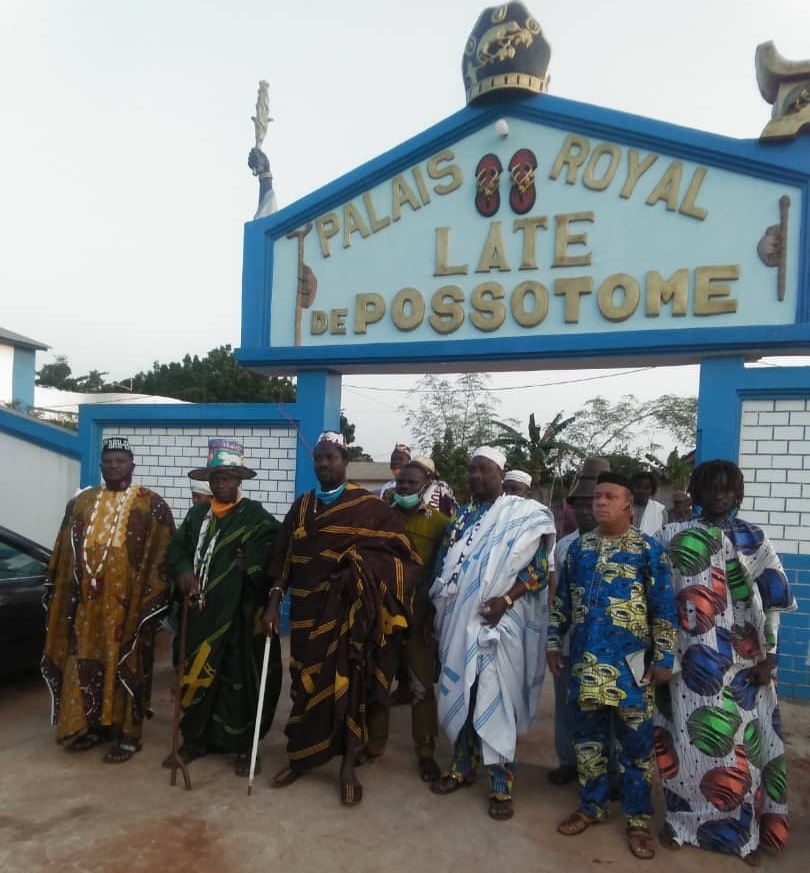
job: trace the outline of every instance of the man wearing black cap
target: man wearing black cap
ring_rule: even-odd
[[[558,674],[554,674],[555,708],[555,748],[558,758],[558,766],[547,774],[549,781],[556,785],[568,784],[577,778],[576,755],[573,742],[573,719],[571,706],[568,702],[569,669],[566,662]],[[566,499],[567,503],[573,510],[578,528],[558,541],[555,548],[555,567],[562,567],[571,545],[582,535],[591,532],[596,526],[593,511],[593,496],[596,480],[595,476],[586,475],[596,462],[603,464],[601,470],[609,470],[609,462],[600,458],[588,458],[574,487]],[[569,639],[567,634],[562,643],[562,653],[567,656]],[[553,601],[556,589],[556,581],[550,588],[550,605]]]
[[[607,764],[611,723],[619,744],[619,762],[622,773],[621,797],[630,851],[636,858],[654,858],[655,845],[647,825],[652,812],[650,782],[653,770],[653,687],[669,681],[674,661],[676,608],[666,560],[659,544],[630,525],[632,498],[631,482],[619,473],[601,472],[594,490],[593,511],[597,527],[571,544],[561,571],[552,611],[547,648],[549,669],[556,674],[562,669],[562,636],[571,629],[569,699],[573,701],[574,737],[580,786],[580,808],[559,824],[558,831],[572,836],[605,819],[609,788]],[[642,670],[635,670],[640,655]]]
[[[113,437],[103,441],[100,466],[105,485],[83,490],[69,502],[51,558],[46,586],[47,634],[42,669],[52,695],[58,742],[71,752],[86,751],[109,739],[113,743],[102,759],[107,763],[123,763],[139,750],[143,719],[148,715],[151,693],[154,634],[168,601],[164,554],[175,526],[170,508],[157,493],[132,483],[134,460],[126,437]]]

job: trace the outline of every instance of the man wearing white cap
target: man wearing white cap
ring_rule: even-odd
[[[517,736],[528,730],[536,705],[545,665],[545,631],[540,594],[548,586],[548,555],[554,551],[555,525],[550,511],[537,502],[502,494],[505,457],[498,449],[486,445],[474,451],[469,470],[471,502],[462,507],[448,528],[436,565],[439,573],[429,593],[435,606],[441,668],[438,699],[438,718],[455,747],[451,768],[432,784],[433,793],[448,794],[473,783],[479,759],[487,766],[490,778],[489,816],[501,821],[513,816],[511,789]]]
[[[503,494],[524,498],[528,498],[532,483],[532,478],[527,472],[520,470],[511,470],[505,473],[503,484]]]
[[[213,495],[208,483],[204,481],[196,481],[192,479],[190,485],[192,505],[195,506],[205,504],[209,504]]]

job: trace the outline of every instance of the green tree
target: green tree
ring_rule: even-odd
[[[654,453],[647,453],[645,457],[651,468],[657,475],[662,482],[672,485],[675,490],[685,490],[693,469],[693,463],[681,457],[677,449],[673,449],[663,463]]]
[[[491,420],[493,413],[500,404],[487,387],[488,375],[471,373],[459,377],[454,381],[431,374],[420,379],[416,387],[416,402],[402,407],[401,411],[405,414],[405,423],[413,437],[413,444],[422,452],[430,452],[435,445],[445,443],[449,432],[453,447],[469,450],[476,446],[490,442],[496,432]]]
[[[431,453],[439,478],[450,485],[459,504],[466,502],[469,498],[468,470],[469,466],[471,449],[456,443],[454,435],[451,429],[447,429],[441,440],[434,443]]]
[[[578,463],[578,459],[593,455],[602,456],[614,455],[628,457],[640,462],[645,452],[654,453],[662,448],[666,441],[684,444],[694,444],[696,428],[697,398],[667,395],[648,401],[641,401],[633,395],[627,395],[615,402],[599,396],[590,400],[575,415],[574,420],[566,429],[566,439],[572,450],[571,463]]]
[[[75,379],[70,378],[72,371],[66,356],[58,355],[53,363],[44,364],[37,374],[36,384],[39,386],[51,387],[63,390],[75,390]]]
[[[295,388],[287,377],[268,377],[249,370],[238,364],[229,344],[212,350],[203,357],[187,355],[179,362],[164,364],[155,362],[151,371],[138,373],[128,380],[133,392],[171,397],[193,403],[259,403],[292,401],[295,397]]]
[[[364,461],[368,462],[373,461],[372,457],[363,451],[363,447],[358,445],[352,445],[355,440],[355,425],[349,422],[342,411],[340,414],[340,430],[346,441],[349,461]]]
[[[66,356],[56,356],[55,362],[43,366],[37,374],[36,385],[56,388],[62,390],[86,393],[99,393],[116,390],[117,386],[107,384],[103,377],[109,373],[96,370],[91,370],[87,375],[74,377]]]
[[[530,474],[536,484],[550,484],[561,474],[563,461],[570,452],[570,446],[559,439],[559,434],[573,422],[575,417],[563,418],[563,413],[559,413],[543,430],[537,425],[534,413],[529,416],[527,437],[509,424],[497,421],[492,422],[501,434],[492,441],[505,450],[508,465],[511,469],[521,469]]]

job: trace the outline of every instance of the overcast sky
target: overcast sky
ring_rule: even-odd
[[[240,345],[242,227],[255,211],[258,185],[246,165],[258,79],[269,80],[272,123],[266,143],[282,207],[448,116],[465,104],[459,64],[466,39],[484,3],[477,0],[315,0],[299,4],[249,0],[0,0],[0,239],[0,325],[51,345],[38,364],[66,354],[75,374],[106,369],[114,379],[226,343]],[[758,93],[753,64],[755,45],[771,38],[788,59],[810,58],[810,4],[805,0],[613,0],[528,2],[552,46],[551,89],[553,94],[740,138],[757,138],[771,111]],[[543,421],[596,395],[697,393],[696,367],[558,384],[596,374],[531,372],[495,377],[493,386],[506,386],[499,415],[524,420],[533,409]],[[403,391],[373,392],[370,386],[404,389],[415,377],[348,377],[344,379],[343,406],[366,450],[383,459],[403,430]]]

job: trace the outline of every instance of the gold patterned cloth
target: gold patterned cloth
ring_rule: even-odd
[[[112,492],[103,487],[85,490],[68,503],[49,566],[46,590],[47,634],[42,670],[53,699],[52,721],[56,724],[59,743],[87,729],[110,728],[127,739],[138,740],[150,705],[154,633],[167,604],[167,582],[164,555],[175,526],[171,510],[158,494],[136,484],[123,492]]]

